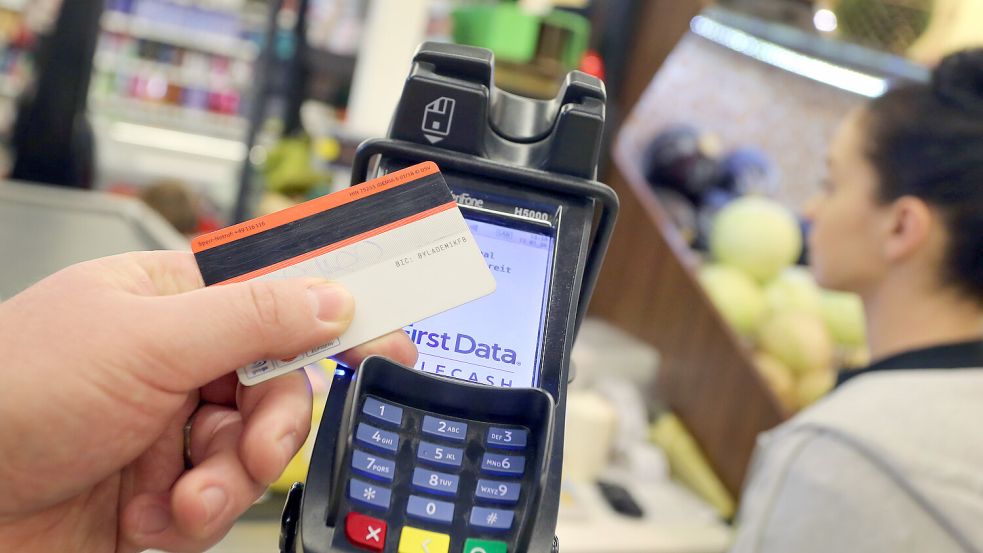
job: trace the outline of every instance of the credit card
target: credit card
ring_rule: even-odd
[[[495,280],[436,164],[425,162],[287,209],[198,237],[191,242],[198,266],[207,286],[254,280],[317,276],[342,283],[354,295],[356,310],[351,326],[340,338],[289,359],[260,360],[238,370],[239,381],[250,386],[318,361],[495,291]]]

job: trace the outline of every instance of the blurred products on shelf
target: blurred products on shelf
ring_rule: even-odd
[[[94,62],[95,74],[92,86],[92,105],[98,113],[117,119],[156,125],[209,135],[240,139],[245,131],[246,98],[254,79],[253,63],[259,51],[263,12],[254,2],[205,2],[189,3],[160,0],[110,0],[102,20],[102,29]]]
[[[0,5],[0,175],[6,175],[10,172],[12,161],[9,155],[11,135],[16,117],[18,99],[34,80],[36,68],[35,53],[39,40],[39,35],[47,30],[52,24],[57,11],[58,3],[47,0],[28,2],[24,0],[1,0]]]

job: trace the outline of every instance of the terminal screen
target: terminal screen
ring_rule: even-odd
[[[554,244],[552,235],[522,230],[494,223],[469,219],[468,224],[496,280],[497,288],[492,294],[409,326],[404,329],[419,349],[419,357],[415,369],[429,373],[497,387],[535,387],[538,379],[545,311],[547,303]]]

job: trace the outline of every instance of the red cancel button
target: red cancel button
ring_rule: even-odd
[[[387,526],[385,522],[381,520],[356,513],[349,513],[346,519],[346,535],[350,542],[354,544],[373,551],[382,551],[384,547],[386,539],[386,530]]]

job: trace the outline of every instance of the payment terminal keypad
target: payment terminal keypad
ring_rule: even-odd
[[[337,514],[338,524],[345,530],[335,534],[333,548],[354,551],[391,551],[403,553],[506,553],[515,551],[525,513],[537,486],[535,438],[525,426],[445,416],[366,394],[355,411],[354,434],[341,477],[345,492]]]

